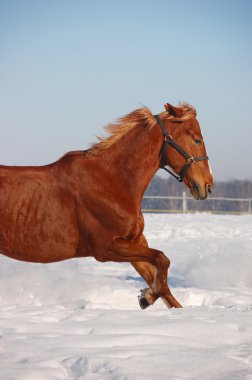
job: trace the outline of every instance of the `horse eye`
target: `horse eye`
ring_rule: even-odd
[[[194,140],[197,145],[201,145],[202,141],[201,139],[196,139]]]

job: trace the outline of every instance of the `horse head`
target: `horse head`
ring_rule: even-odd
[[[205,146],[200,126],[196,116],[196,112],[194,108],[186,104],[176,107],[172,106],[168,102],[165,106],[166,112],[156,116],[157,121],[162,129],[164,137],[164,142],[162,150],[161,166],[181,182],[183,181],[190,189],[193,196],[196,200],[202,200],[207,198],[208,194],[212,193],[213,189],[213,178],[207,155]],[[173,170],[167,169],[167,165]]]

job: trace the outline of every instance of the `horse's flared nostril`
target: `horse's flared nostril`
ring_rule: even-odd
[[[206,191],[209,195],[210,194],[213,192],[213,188],[211,184],[207,184],[206,187]]]

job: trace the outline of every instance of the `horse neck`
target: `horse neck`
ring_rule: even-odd
[[[133,129],[107,151],[106,161],[114,175],[116,181],[121,183],[130,194],[141,199],[145,191],[154,175],[159,168],[160,160],[160,152],[162,144],[162,134],[157,125],[152,128],[146,129],[139,127]]]

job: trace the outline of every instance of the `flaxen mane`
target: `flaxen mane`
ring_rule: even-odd
[[[134,111],[127,115],[120,118],[114,123],[108,124],[104,129],[110,134],[108,137],[104,137],[98,136],[99,142],[91,147],[88,152],[88,156],[93,156],[98,154],[107,149],[117,142],[125,135],[130,131],[135,128],[142,126],[145,128],[151,128],[157,123],[151,112],[148,108],[144,107],[145,108],[138,109]]]
[[[145,128],[153,128],[156,124],[156,120],[151,112],[147,107],[143,107],[134,111],[127,115],[120,118],[114,123],[108,124],[104,129],[109,133],[109,137],[104,137],[98,136],[99,142],[93,145],[86,153],[89,157],[95,156],[107,149],[117,142],[126,134],[134,128],[141,126]],[[179,104],[179,107],[183,112],[182,116],[178,118],[168,114],[168,118],[175,121],[185,121],[191,118],[196,116],[196,112],[194,108],[190,105],[186,103]]]

